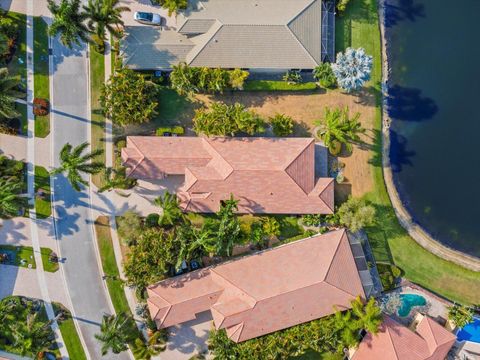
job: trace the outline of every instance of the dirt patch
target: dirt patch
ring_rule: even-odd
[[[346,165],[344,173],[346,179],[344,184],[336,186],[336,193],[338,200],[343,200],[351,193],[355,198],[373,190],[373,178],[371,161],[374,155],[370,149],[374,138],[373,126],[375,117],[375,103],[374,96],[368,91],[364,91],[358,94],[346,94],[336,90],[325,92],[294,93],[276,92],[235,92],[216,96],[204,95],[198,95],[197,99],[206,104],[216,101],[231,103],[239,102],[250,108],[266,118],[279,113],[291,116],[296,122],[295,136],[314,136],[315,122],[323,119],[325,107],[341,107],[348,106],[351,114],[359,111],[361,124],[367,130],[362,139],[366,145],[356,146],[351,154],[338,158]]]

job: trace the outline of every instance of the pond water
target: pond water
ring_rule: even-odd
[[[403,202],[415,220],[419,224],[435,238],[450,247],[480,257],[480,220],[480,161],[478,153],[480,130],[480,68],[478,60],[480,56],[478,21],[480,10],[480,0],[387,0],[387,32],[389,39],[391,75],[389,86],[390,94],[388,99],[390,116],[393,120],[391,131],[391,151],[390,155],[395,182]]]

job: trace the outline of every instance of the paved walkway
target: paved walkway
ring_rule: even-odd
[[[27,69],[27,104],[28,102],[27,113],[28,128],[27,159],[27,183],[29,198],[29,202],[32,207],[34,206],[35,194],[34,182],[35,174],[34,168],[35,164],[35,138],[34,134],[35,124],[35,118],[33,114],[33,108],[32,104],[34,95],[33,93],[34,85],[33,56],[34,43],[33,32],[33,0],[27,0],[27,28],[26,35],[27,57],[26,65]],[[68,353],[57,322],[55,316],[48,289],[46,278],[41,257],[38,227],[36,219],[36,213],[33,208],[30,212],[31,223],[30,230],[31,239],[36,263],[36,274],[41,296],[39,298],[44,300],[45,307],[48,318],[51,322],[51,326],[56,338],[62,358],[67,359]]]
[[[0,134],[0,154],[2,154],[20,161],[27,161],[27,146],[29,140],[28,137],[4,134]],[[31,140],[35,142],[35,164],[49,169],[51,163],[50,144],[50,136],[43,138],[35,138]]]

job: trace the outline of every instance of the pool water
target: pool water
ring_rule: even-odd
[[[468,324],[461,329],[457,332],[457,340],[460,341],[469,341],[473,342],[480,343],[480,318],[475,318],[473,322]]]
[[[419,306],[425,306],[426,304],[426,300],[423,296],[415,294],[400,294],[401,303],[402,303],[401,307],[399,308],[397,312],[398,316],[403,317],[407,317],[410,313],[413,308]]]

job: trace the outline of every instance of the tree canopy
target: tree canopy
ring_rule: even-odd
[[[125,313],[120,313],[117,315],[104,315],[100,327],[101,333],[95,334],[95,338],[103,344],[101,349],[102,355],[106,355],[110,349],[114,354],[118,354],[128,349],[127,344],[133,341],[137,336],[136,331],[135,333],[136,327],[133,318]]]
[[[448,317],[456,326],[461,328],[473,321],[474,312],[470,307],[462,305],[456,303],[448,308]]]
[[[278,113],[272,117],[269,118],[270,123],[272,126],[273,132],[275,136],[280,137],[287,136],[293,133],[294,127],[294,122],[292,118],[291,117],[284,114],[278,114]]]
[[[52,22],[48,30],[50,36],[54,37],[60,34],[60,40],[62,44],[70,48],[74,45],[78,45],[82,42],[89,42],[89,31],[85,23],[88,17],[87,13],[81,12],[81,0],[61,0],[59,4],[53,0],[48,0],[48,8],[53,16]]]
[[[157,113],[156,109],[158,105],[157,97],[158,95],[158,86],[154,83],[146,79],[144,75],[127,68],[119,68],[111,76],[107,83],[103,86],[100,101],[106,115],[111,118],[115,124],[123,126],[134,124],[140,124],[150,121]]]
[[[349,92],[360,89],[370,78],[373,61],[372,60],[372,56],[366,54],[363,48],[354,49],[352,48],[347,48],[344,53],[338,53],[336,63],[331,65],[332,70],[337,80],[338,85],[343,89]]]
[[[347,201],[342,204],[339,208],[337,212],[340,224],[346,226],[350,231],[355,232],[360,230],[367,226],[373,225],[375,218],[375,208],[367,203],[364,199],[358,198],[349,197]]]

